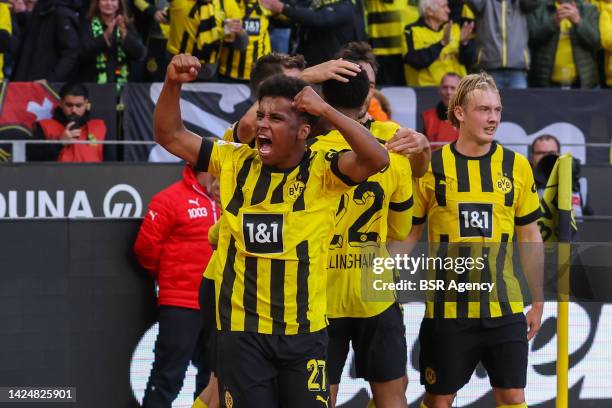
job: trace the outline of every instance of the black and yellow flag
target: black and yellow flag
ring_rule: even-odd
[[[538,222],[544,242],[558,242],[557,257],[557,280],[558,288],[557,323],[557,408],[567,408],[568,404],[569,334],[569,309],[570,269],[570,243],[572,235],[577,229],[572,209],[572,156],[567,153],[558,158],[549,177],[540,202],[543,215]]]
[[[542,236],[544,242],[570,242],[572,236],[577,230],[577,228],[572,209],[572,157],[569,153],[560,156],[557,160],[548,179],[547,183],[540,201],[542,216],[538,222]]]

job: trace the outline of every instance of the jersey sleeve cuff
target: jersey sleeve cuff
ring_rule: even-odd
[[[354,181],[349,177],[341,172],[339,168],[338,163],[341,153],[349,150],[343,150],[335,154],[331,159],[331,170],[334,174],[337,177],[347,185],[350,186],[355,186],[359,184],[361,183],[359,183]]]
[[[211,155],[213,150],[214,142],[206,137],[203,137],[198,157],[198,161],[194,169],[200,172],[207,172],[208,170]]]
[[[233,124],[232,136],[233,140],[235,143],[244,144],[240,139],[238,133],[239,126],[240,122],[240,120],[239,120]],[[256,138],[253,138],[248,144],[249,147],[254,148],[256,147]]]
[[[410,196],[406,201],[400,202],[390,202],[389,204],[389,208],[394,211],[399,212],[401,212],[409,210],[413,205],[413,196]]]
[[[241,142],[238,135],[238,131],[240,120],[236,121],[232,127],[232,137],[234,142],[237,143],[241,143]]]
[[[415,225],[419,225],[424,224],[427,218],[426,216],[422,217],[413,216],[412,219],[412,224]]]
[[[534,211],[524,216],[519,217],[515,217],[515,224],[519,226],[524,226],[536,221],[541,217],[542,213],[540,208],[538,208]]]

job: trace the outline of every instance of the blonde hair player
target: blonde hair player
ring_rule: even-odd
[[[540,329],[543,305],[540,290],[540,281],[543,268],[543,246],[537,222],[540,215],[539,202],[530,165],[525,157],[498,144],[494,139],[501,117],[501,100],[494,80],[486,73],[467,75],[460,82],[448,108],[448,118],[459,130],[458,140],[432,153],[431,164],[426,175],[414,183],[413,228],[404,248],[410,251],[419,240],[426,220],[430,245],[444,248],[444,244],[462,244],[459,253],[468,251],[471,258],[483,256],[489,261],[481,272],[473,270],[462,275],[467,279],[494,282],[494,290],[464,293],[437,290],[427,298],[425,312],[419,335],[420,347],[420,379],[426,390],[422,408],[450,408],[458,390],[468,383],[478,363],[482,363],[488,373],[497,408],[526,408],[524,389],[526,382],[528,343]],[[525,314],[520,286],[513,269],[511,253],[514,237],[519,243],[521,265],[528,282],[533,300],[530,310]],[[456,276],[461,279],[454,271],[439,270],[431,271],[439,279]]]

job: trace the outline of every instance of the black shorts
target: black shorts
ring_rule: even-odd
[[[326,365],[326,354],[328,343],[327,330],[323,330],[313,333],[290,335],[277,335],[242,332],[219,331],[217,336],[218,346],[218,375],[220,402],[222,408],[271,408],[275,407],[318,408],[329,406],[329,389]]]
[[[478,363],[482,363],[488,374],[491,386],[498,388],[526,388],[527,357],[528,353],[527,328],[525,316],[521,313],[497,318],[467,319],[435,319],[427,318],[422,321],[419,334],[420,350],[419,362],[421,383],[430,394],[440,395],[453,394],[468,383]]]
[[[217,362],[217,349],[216,338],[217,334],[216,319],[215,292],[215,284],[213,280],[203,278],[201,282],[199,293],[199,301],[203,324],[202,327],[202,334],[200,340],[200,347],[204,350],[205,358],[209,368],[212,372],[216,372]]]
[[[371,382],[384,382],[394,380],[402,377],[406,374],[407,354],[407,347],[401,305],[394,304],[378,315],[367,318],[340,318],[330,319],[329,331],[328,365],[331,384],[339,384],[349,349],[349,342],[351,342],[355,353],[356,376]]]

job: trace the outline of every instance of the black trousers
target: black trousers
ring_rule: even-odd
[[[200,311],[181,307],[159,306],[159,331],[155,346],[155,359],[146,389],[143,401],[143,408],[170,408],[174,400],[182,388],[186,370],[187,370],[190,360],[198,370],[196,378],[196,386],[194,397],[198,395],[208,384],[210,373],[201,339],[204,335],[202,328],[202,317]]]

